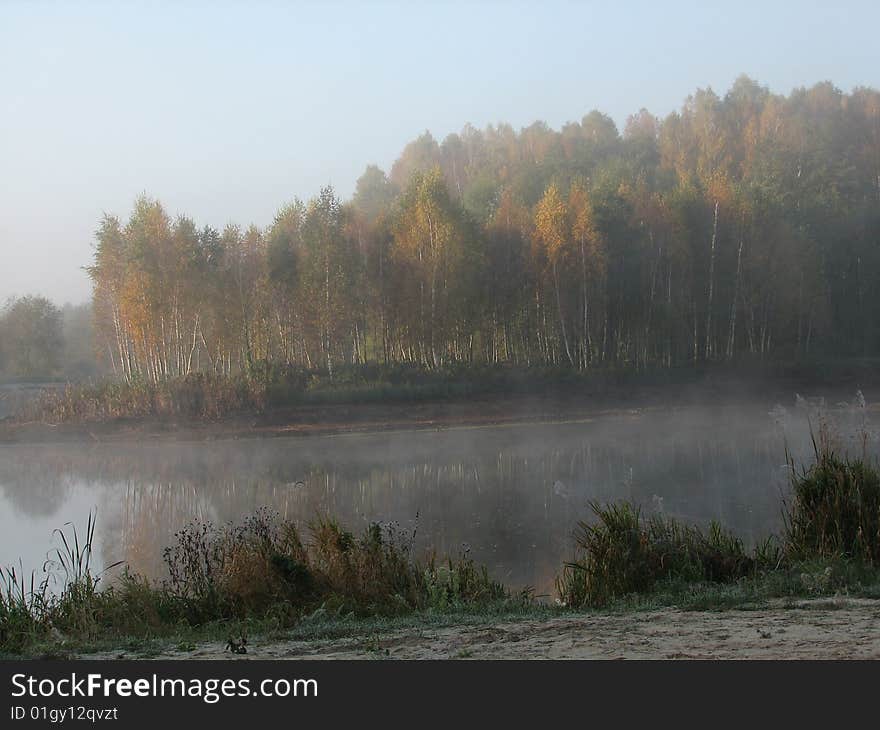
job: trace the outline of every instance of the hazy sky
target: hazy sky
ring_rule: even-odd
[[[346,198],[366,165],[373,162],[388,170],[404,144],[428,128],[439,140],[469,122],[477,127],[504,120],[519,128],[541,118],[555,128],[598,107],[619,123],[642,106],[663,117],[699,86],[723,93],[741,72],[779,92],[829,79],[846,92],[858,85],[880,86],[880,2],[741,2],[656,2],[400,3],[110,3],[48,3],[0,0],[0,299],[38,291],[59,302],[86,300],[90,283],[80,268],[90,262],[94,230],[104,210],[125,217],[141,191],[159,198],[172,213],[188,213],[199,225],[268,224],[279,206],[295,196],[307,197],[329,182]]]

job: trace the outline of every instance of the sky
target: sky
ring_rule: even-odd
[[[368,163],[388,170],[406,143],[428,129],[439,140],[469,123],[478,128],[504,120],[519,129],[540,118],[556,129],[595,108],[610,115],[622,129],[627,116],[643,107],[661,117],[676,109],[695,89],[709,87],[722,95],[743,72],[780,94],[827,79],[846,92],[857,86],[880,87],[880,2],[551,2],[273,2],[51,2],[0,0],[0,301],[34,292],[60,303],[87,301],[91,288],[83,267],[90,264],[96,228],[104,212],[127,218],[136,197],[143,193],[159,199],[172,214],[188,214],[198,225],[269,224],[278,208],[295,197],[308,198],[328,183],[345,199]]]

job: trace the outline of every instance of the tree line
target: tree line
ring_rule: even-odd
[[[330,371],[345,364],[412,363],[435,369],[458,363],[537,365],[578,369],[671,367],[688,363],[877,355],[880,345],[880,169],[880,92],[863,87],[846,94],[827,82],[780,96],[742,76],[723,97],[703,88],[662,121],[643,109],[628,119],[622,134],[608,116],[596,111],[555,131],[540,121],[518,132],[505,123],[479,130],[469,126],[438,143],[428,132],[406,146],[388,174],[370,165],[347,202],[326,187],[308,201],[296,200],[280,209],[269,227],[199,227],[187,216],[172,218],[158,201],[142,196],[127,221],[106,215],[99,225],[91,274],[99,352],[120,378],[157,380],[202,371],[227,374],[296,366]]]

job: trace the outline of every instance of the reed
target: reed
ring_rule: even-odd
[[[771,539],[748,552],[741,541],[714,522],[705,530],[658,515],[645,518],[637,506],[628,502],[602,504],[590,502],[595,521],[581,521],[577,527],[575,559],[565,564],[557,582],[557,590],[564,605],[575,607],[593,607],[606,605],[615,599],[629,594],[650,592],[662,580],[677,580],[691,583],[704,582],[730,582],[779,565],[778,550]]]
[[[4,573],[0,601],[0,650],[14,653],[52,638],[82,641],[100,636],[153,637],[186,627],[256,621],[279,628],[290,628],[307,616],[326,614],[341,616],[395,616],[419,611],[438,612],[500,604],[520,605],[529,595],[513,596],[465,554],[440,561],[433,554],[418,560],[413,553],[414,533],[406,534],[394,525],[373,524],[358,537],[329,518],[316,519],[309,527],[308,539],[302,539],[295,525],[265,507],[233,524],[218,525],[196,520],[179,531],[163,555],[168,575],[157,582],[125,571],[99,591],[99,584],[108,570],[120,566],[118,562],[97,573],[91,564],[96,522],[90,515],[84,535],[70,525],[56,532],[61,545],[49,555],[41,582],[32,573],[29,584],[20,570],[10,568]]]
[[[787,555],[793,560],[817,559],[849,559],[876,566],[880,560],[880,472],[864,455],[860,458],[848,458],[836,452],[830,440],[820,433],[819,439],[814,438],[815,461],[810,467],[799,471],[791,466],[792,480],[791,500],[785,513],[784,541]]]

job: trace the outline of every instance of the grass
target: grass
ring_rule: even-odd
[[[155,383],[140,381],[126,382],[108,378],[92,382],[69,384],[62,388],[44,390],[15,415],[15,420],[20,422],[37,421],[49,423],[77,423],[100,422],[127,419],[183,418],[197,420],[215,420],[228,416],[262,409],[265,401],[265,389],[244,376],[219,376],[202,373]]]
[[[27,657],[67,657],[97,653],[136,658],[148,658],[163,654],[185,654],[208,643],[224,643],[231,637],[248,636],[265,642],[320,642],[379,635],[397,631],[432,631],[446,627],[494,625],[499,622],[513,622],[527,620],[544,620],[566,614],[566,610],[554,605],[514,601],[498,601],[479,606],[441,611],[426,609],[395,615],[362,616],[319,609],[290,626],[279,626],[275,620],[251,617],[244,620],[217,620],[195,626],[183,623],[169,626],[158,632],[134,635],[114,633],[88,636],[40,637],[22,650],[15,652],[0,647],[0,658]]]
[[[16,415],[15,421],[40,421],[55,424],[111,421],[118,419],[185,419],[207,421],[306,404],[446,401],[491,395],[558,396],[569,399],[572,395],[595,397],[630,395],[635,388],[658,388],[703,384],[711,392],[724,390],[726,384],[749,383],[752,389],[797,384],[800,388],[838,386],[842,383],[876,382],[877,358],[843,358],[839,359],[770,363],[742,361],[737,363],[645,369],[619,364],[579,371],[570,368],[533,365],[454,363],[431,369],[412,363],[339,364],[331,374],[325,369],[256,361],[250,369],[226,374],[198,372],[153,383],[141,378],[126,382],[110,377],[47,389]]]
[[[643,516],[637,506],[626,502],[603,505],[592,503],[593,521],[578,523],[575,558],[565,564],[556,584],[562,604],[577,608],[606,606],[619,601],[672,595],[679,604],[698,606],[817,595],[831,595],[843,591],[880,596],[880,472],[866,457],[863,437],[861,459],[842,456],[835,448],[826,423],[822,423],[814,439],[815,463],[799,471],[791,464],[791,496],[784,513],[784,529],[781,537],[770,536],[748,551],[741,540],[713,522],[706,530],[659,515]]]
[[[565,565],[557,581],[557,591],[563,604],[574,607],[604,606],[617,597],[652,591],[659,581],[679,580],[688,583],[722,583],[736,581],[779,566],[781,558],[780,550],[773,540],[767,540],[752,551],[747,551],[740,540],[724,530],[715,522],[706,531],[660,515],[643,518],[638,507],[626,502],[604,505],[593,502],[591,507],[597,520],[591,523],[580,522],[576,536],[577,557]]]
[[[726,582],[692,581],[679,578],[664,578],[655,583],[649,591],[618,596],[608,602],[603,609],[616,612],[642,610],[654,610],[669,607],[695,611],[754,610],[776,607],[787,608],[841,606],[836,601],[841,598],[880,598],[880,570],[863,564],[844,561],[818,561],[796,563]]]
[[[880,473],[864,458],[848,459],[835,452],[828,441],[815,445],[816,462],[808,469],[794,475],[792,483],[793,501],[786,514],[785,536],[787,553],[794,559],[818,557],[828,559],[844,558],[861,561],[869,565],[877,565],[880,560]]]
[[[154,631],[137,633],[113,632],[85,636],[67,635],[62,638],[42,635],[18,653],[0,649],[0,657],[24,656],[61,658],[93,653],[140,658],[179,654],[183,657],[201,645],[223,643],[233,636],[258,637],[261,642],[323,642],[341,639],[362,640],[366,645],[372,637],[398,631],[415,633],[459,626],[491,626],[501,622],[540,621],[586,612],[600,614],[614,614],[662,610],[672,608],[689,611],[813,610],[831,610],[845,607],[840,598],[880,598],[880,570],[845,562],[829,563],[820,561],[758,575],[727,583],[692,582],[676,579],[660,580],[649,592],[630,594],[614,599],[603,606],[574,609],[556,604],[504,600],[440,611],[431,608],[391,615],[361,615],[323,607],[304,615],[292,626],[281,625],[273,617],[216,620],[196,625],[180,622]]]
[[[44,566],[44,577],[38,583],[33,572],[28,578],[22,570],[6,569],[0,578],[0,649],[11,651],[21,650],[48,633],[60,631],[58,627],[75,634],[88,634],[93,628],[97,607],[109,597],[97,590],[103,574],[94,575],[91,565],[95,521],[90,514],[83,539],[72,524],[68,534],[63,530],[55,530],[62,544],[50,553]],[[53,583],[61,583],[58,592],[53,591]],[[107,570],[117,567],[118,563],[108,566]]]
[[[293,524],[264,508],[237,523],[219,526],[197,520],[180,531],[163,553],[168,576],[160,583],[126,572],[99,591],[100,576],[94,578],[90,565],[95,523],[91,518],[83,541],[75,530],[59,532],[62,544],[46,567],[46,577],[39,583],[25,581],[20,571],[8,570],[0,600],[0,651],[20,654],[62,638],[66,644],[113,640],[121,643],[177,636],[182,642],[204,630],[236,633],[251,626],[263,632],[313,624],[329,617],[335,621],[422,614],[510,610],[529,601],[528,594],[512,595],[466,554],[441,560],[432,555],[417,560],[412,549],[414,534],[405,535],[393,525],[372,525],[358,537],[328,518],[314,521],[305,540]],[[51,581],[60,576],[60,590],[51,591]]]
[[[16,652],[25,648],[43,634],[42,625],[47,612],[47,586],[44,582],[37,586],[33,572],[28,580],[23,570],[10,567],[4,569],[2,576],[2,594],[0,594],[0,649],[9,652]]]

